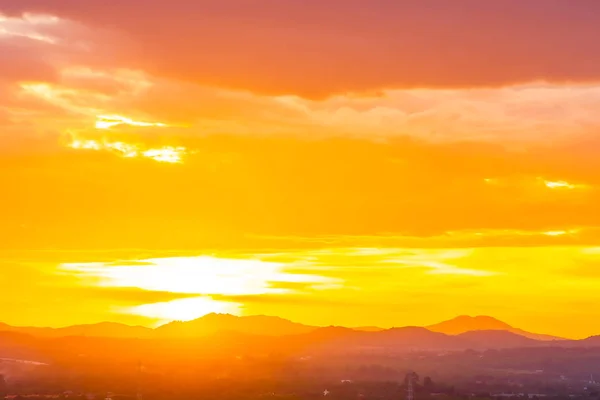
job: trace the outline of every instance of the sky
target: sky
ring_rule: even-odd
[[[600,334],[600,157],[600,25],[598,0],[453,0],[260,0],[119,0],[0,0],[0,306],[0,321],[15,325],[56,326],[107,321],[154,326],[172,320],[189,320],[211,312],[276,315],[307,324],[384,327],[431,324],[463,314],[490,315],[526,330],[575,338]]]

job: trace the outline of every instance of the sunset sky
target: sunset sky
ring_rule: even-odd
[[[529,331],[580,338],[600,332],[600,0],[118,0],[0,0],[0,321],[14,325],[60,326],[107,321],[153,326],[175,319],[189,320],[211,312],[276,315],[307,324],[383,327],[432,324],[461,314],[490,315]]]

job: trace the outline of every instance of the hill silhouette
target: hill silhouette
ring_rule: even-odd
[[[179,321],[171,322],[154,329],[140,326],[130,326],[123,324],[107,322],[58,328],[26,327],[16,327],[0,323],[0,331],[22,333],[41,338],[54,338],[80,336],[111,338],[171,339],[180,338],[200,338],[225,332],[250,335],[272,337],[312,334],[308,336],[316,339],[326,337],[346,336],[355,338],[362,337],[378,337],[384,341],[391,337],[397,342],[404,342],[408,346],[416,343],[416,337],[423,343],[430,343],[432,348],[466,346],[467,341],[479,342],[484,339],[492,343],[495,339],[501,343],[507,343],[511,341],[517,344],[521,337],[536,341],[555,341],[564,339],[553,336],[528,332],[489,316],[460,316],[450,320],[424,327],[409,327],[386,329],[372,326],[355,328],[335,327],[324,328],[302,324],[278,317],[261,315],[240,317],[228,314],[220,314],[212,313],[191,321]],[[462,336],[451,343],[446,336]],[[488,333],[462,335],[471,332],[484,332]],[[513,335],[502,335],[503,331]],[[524,345],[531,342],[520,341]]]
[[[501,330],[479,330],[475,331],[469,331],[455,336],[464,340],[470,344],[475,349],[484,349],[493,348],[497,349],[504,348],[530,347],[544,345],[547,341],[536,340],[507,331]]]
[[[46,336],[41,336],[11,331],[0,331],[0,358],[28,360],[42,362],[55,362],[78,365],[82,362],[99,362],[110,366],[117,354],[119,359],[134,365],[141,355],[147,359],[184,365],[200,358],[215,359],[219,358],[254,359],[281,357],[303,358],[307,356],[322,356],[326,359],[349,356],[353,357],[378,356],[392,354],[408,354],[412,352],[461,353],[467,350],[494,350],[535,348],[541,350],[553,348],[600,348],[600,335],[582,340],[563,340],[559,341],[537,340],[504,330],[475,330],[455,335],[436,332],[423,327],[403,327],[372,331],[367,331],[335,326],[318,328],[295,323],[281,318],[264,316],[246,317],[212,314],[194,321],[171,323],[155,329],[128,329],[126,325],[101,324],[58,329],[48,337],[48,328],[33,332],[43,332]],[[93,335],[116,334],[125,328],[127,337],[101,337]],[[150,337],[134,336],[139,332],[146,334],[151,331]]]
[[[155,336],[160,337],[193,337],[209,335],[224,331],[234,332],[257,335],[278,336],[300,334],[312,331],[318,328],[293,322],[279,317],[265,316],[252,316],[240,317],[228,314],[220,314],[212,313],[198,319],[187,322],[172,322],[155,329]]]
[[[476,316],[474,317],[463,315],[447,321],[440,322],[440,323],[425,327],[432,331],[443,333],[450,335],[457,335],[474,331],[504,331],[536,340],[545,341],[563,340],[563,338],[545,334],[540,334],[528,332],[510,325],[495,318],[488,316]]]
[[[53,338],[73,336],[85,336],[115,338],[145,338],[153,335],[153,329],[141,326],[131,326],[124,324],[109,322],[100,322],[102,323],[77,325],[60,328],[36,327],[14,327],[0,322],[0,331],[21,333],[44,338]]]

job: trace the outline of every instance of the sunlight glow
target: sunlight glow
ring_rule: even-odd
[[[80,105],[82,104],[72,100],[82,95],[76,90],[65,88],[47,83],[33,82],[21,82],[19,85],[25,94],[39,98],[49,103],[74,113],[89,116],[94,115],[99,111],[91,107]],[[107,96],[97,93],[86,93],[86,98],[91,101],[103,101],[107,99]]]
[[[547,236],[562,236],[567,234],[571,232],[565,231],[548,231],[543,233],[543,234]]]
[[[575,185],[565,181],[552,181],[544,180],[544,183],[547,188],[554,189],[575,189],[579,187],[583,187],[580,185]]]
[[[158,303],[148,304],[123,309],[124,312],[151,318],[155,318],[164,321],[174,320],[181,321],[189,321],[211,313],[224,313],[238,315],[240,314],[240,304],[231,302],[217,301],[207,296],[189,298]]]
[[[568,230],[560,229],[545,231],[510,230],[500,230],[470,231],[454,231],[446,232],[446,236],[462,237],[466,239],[470,238],[474,236],[493,238],[511,238],[534,237],[542,235],[545,236],[562,236],[570,234],[575,234],[579,232],[579,229],[570,229]]]
[[[288,289],[274,287],[271,283],[284,282],[313,283],[322,284],[335,282],[334,280],[316,275],[293,274],[284,271],[285,264],[257,260],[237,259],[226,259],[207,256],[199,257],[182,257],[142,260],[150,265],[144,267],[125,265],[107,265],[102,263],[80,264],[65,264],[65,268],[82,272],[88,276],[100,278],[104,286],[119,287],[137,287],[141,289],[207,295],[213,294],[226,295],[246,295],[288,293]]]
[[[190,320],[212,312],[237,313],[241,304],[235,301],[235,296],[295,293],[296,289],[289,288],[289,283],[300,284],[311,290],[340,289],[339,279],[307,274],[286,272],[285,264],[247,259],[229,259],[206,256],[199,257],[182,257],[140,260],[144,265],[131,265],[132,262],[63,264],[60,268],[66,272],[75,274],[93,286],[120,288],[136,288],[145,290],[198,295],[198,297],[179,299],[167,302],[146,304],[123,310],[128,313],[166,320]],[[231,301],[217,301],[210,297],[215,295],[232,297]]]
[[[110,151],[123,157],[128,158],[142,157],[151,159],[158,162],[171,163],[181,163],[184,155],[187,153],[187,149],[181,146],[177,147],[167,146],[159,148],[150,148],[146,149],[139,145],[126,143],[121,141],[112,142],[105,140],[99,141],[88,139],[83,140],[79,139],[75,139],[67,146],[76,149],[93,150],[97,151],[104,150]]]
[[[150,149],[143,152],[142,153],[143,156],[154,160],[159,162],[176,163],[182,162],[181,161],[182,152],[185,152],[185,148],[181,147],[165,147],[157,149]]]
[[[142,127],[167,127],[167,125],[163,123],[156,123],[137,121],[123,116],[115,115],[102,115],[98,116],[95,124],[96,129],[109,129],[115,126],[122,125],[126,125]]]
[[[425,250],[411,254],[408,254],[384,261],[406,267],[419,268],[428,269],[427,274],[436,275],[461,275],[477,277],[484,277],[497,275],[497,272],[480,269],[465,268],[455,265],[455,261],[459,261],[469,256],[474,251],[471,249],[455,249],[457,250],[429,251]]]

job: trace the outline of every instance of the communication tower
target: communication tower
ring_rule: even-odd
[[[409,372],[406,376],[405,380],[406,382],[406,400],[414,400],[414,385],[415,373],[413,372]]]

